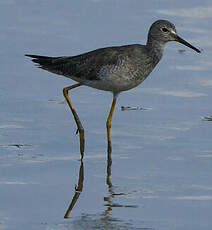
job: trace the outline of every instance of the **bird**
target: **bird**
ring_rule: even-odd
[[[77,113],[69,97],[69,91],[83,85],[94,88],[99,90],[108,91],[113,94],[113,99],[106,122],[107,136],[107,148],[108,152],[112,152],[111,141],[111,123],[118,95],[122,92],[129,90],[141,84],[149,75],[161,59],[163,55],[164,46],[167,42],[174,41],[178,42],[192,49],[198,53],[201,53],[201,51],[183,39],[178,35],[174,24],[166,20],[161,20],[161,19],[154,22],[150,27],[148,33],[146,45],[136,44],[114,46],[101,48],[77,55],[73,56],[60,56],[54,57],[29,54],[25,54],[25,56],[30,57],[36,66],[49,72],[67,77],[77,82],[74,84],[63,89],[63,94],[70,108],[77,126],[77,130],[79,133],[81,159],[83,159],[84,153],[84,129]]]

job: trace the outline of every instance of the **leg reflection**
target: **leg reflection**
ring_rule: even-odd
[[[78,199],[83,189],[84,173],[84,169],[83,162],[81,159],[81,162],[79,172],[78,184],[79,185],[75,186],[75,193],[69,206],[65,214],[64,218],[69,218],[70,214]]]
[[[110,212],[111,212],[113,207],[132,208],[136,208],[139,206],[135,205],[125,205],[117,203],[116,203],[112,200],[116,197],[125,195],[129,194],[129,192],[125,193],[126,192],[115,192],[114,189],[115,188],[112,183],[111,178],[112,160],[112,156],[111,152],[108,151],[107,160],[107,168],[106,183],[108,187],[108,196],[105,196],[104,199],[105,203],[106,202],[105,206],[107,207],[103,214],[103,219],[108,220],[110,220]]]
[[[107,159],[107,167],[106,182],[108,189],[108,195],[104,197],[105,204],[106,208],[107,209],[103,212],[101,220],[107,221],[107,222],[111,220],[111,214],[112,208],[117,207],[132,208],[136,208],[139,206],[135,205],[125,205],[115,202],[114,201],[115,198],[119,198],[117,197],[120,196],[131,194],[128,192],[115,192],[115,187],[117,191],[117,188],[116,186],[114,187],[111,180],[111,176],[112,160],[111,153],[108,152]],[[75,186],[75,192],[70,204],[65,214],[64,218],[69,218],[72,211],[83,189],[84,176],[84,172],[83,161],[81,161],[79,172],[78,184],[79,185]]]
[[[113,197],[113,186],[111,180],[111,170],[112,162],[111,151],[108,151],[107,158],[107,168],[106,183],[108,187],[109,196],[105,197],[104,196],[104,201],[106,201],[107,202],[106,207],[107,205],[107,209],[103,212],[105,213],[103,214],[105,218],[108,218],[109,214],[112,209],[112,202],[111,198]]]

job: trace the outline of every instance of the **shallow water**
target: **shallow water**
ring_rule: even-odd
[[[212,123],[201,118],[212,115],[211,99],[212,95],[211,64],[212,53],[211,30],[212,4],[208,1],[196,0],[192,2],[170,1],[151,1],[109,0],[68,1],[1,0],[0,5],[1,28],[0,39],[1,44],[0,57],[1,68],[0,87],[0,205],[0,229],[43,229],[47,230],[92,229],[108,229],[207,230],[211,229],[212,197],[212,145],[211,141],[212,131]],[[119,96],[112,124],[112,165],[107,164],[105,123],[112,98],[111,94],[84,87],[73,90],[71,97],[85,129],[86,144],[84,163],[80,164],[80,159],[78,138],[75,134],[76,128],[71,114],[62,95],[62,88],[74,83],[71,80],[54,75],[36,68],[24,57],[24,53],[30,53],[55,56],[60,55],[73,55],[104,46],[137,43],[145,43],[147,31],[150,24],[160,18],[168,19],[176,25],[179,35],[204,51],[200,55],[179,44],[171,43],[167,45],[163,58],[149,78],[138,87]],[[74,196],[79,196],[67,219],[63,218]],[[121,110],[121,106],[143,107],[148,110]],[[80,191],[74,195],[78,185]]]

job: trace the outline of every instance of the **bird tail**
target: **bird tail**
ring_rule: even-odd
[[[53,57],[43,56],[37,55],[25,54],[25,56],[32,58],[32,61],[37,64],[37,66],[41,68],[46,67],[52,64],[53,62],[56,58],[57,57]]]
[[[68,62],[69,66],[68,67],[72,66],[71,65],[69,62],[69,60],[70,58],[65,56],[55,57],[44,56],[28,54],[25,54],[25,56],[32,58],[32,62],[34,62],[35,63],[37,67],[48,71],[53,73],[65,76],[68,75],[68,77],[70,76],[69,72],[69,68],[65,68]]]

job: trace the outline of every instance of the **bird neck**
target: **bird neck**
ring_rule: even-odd
[[[164,42],[153,39],[150,36],[147,41],[147,42],[146,46],[148,51],[151,57],[152,56],[154,58],[158,59],[158,62],[162,57],[165,43]]]

